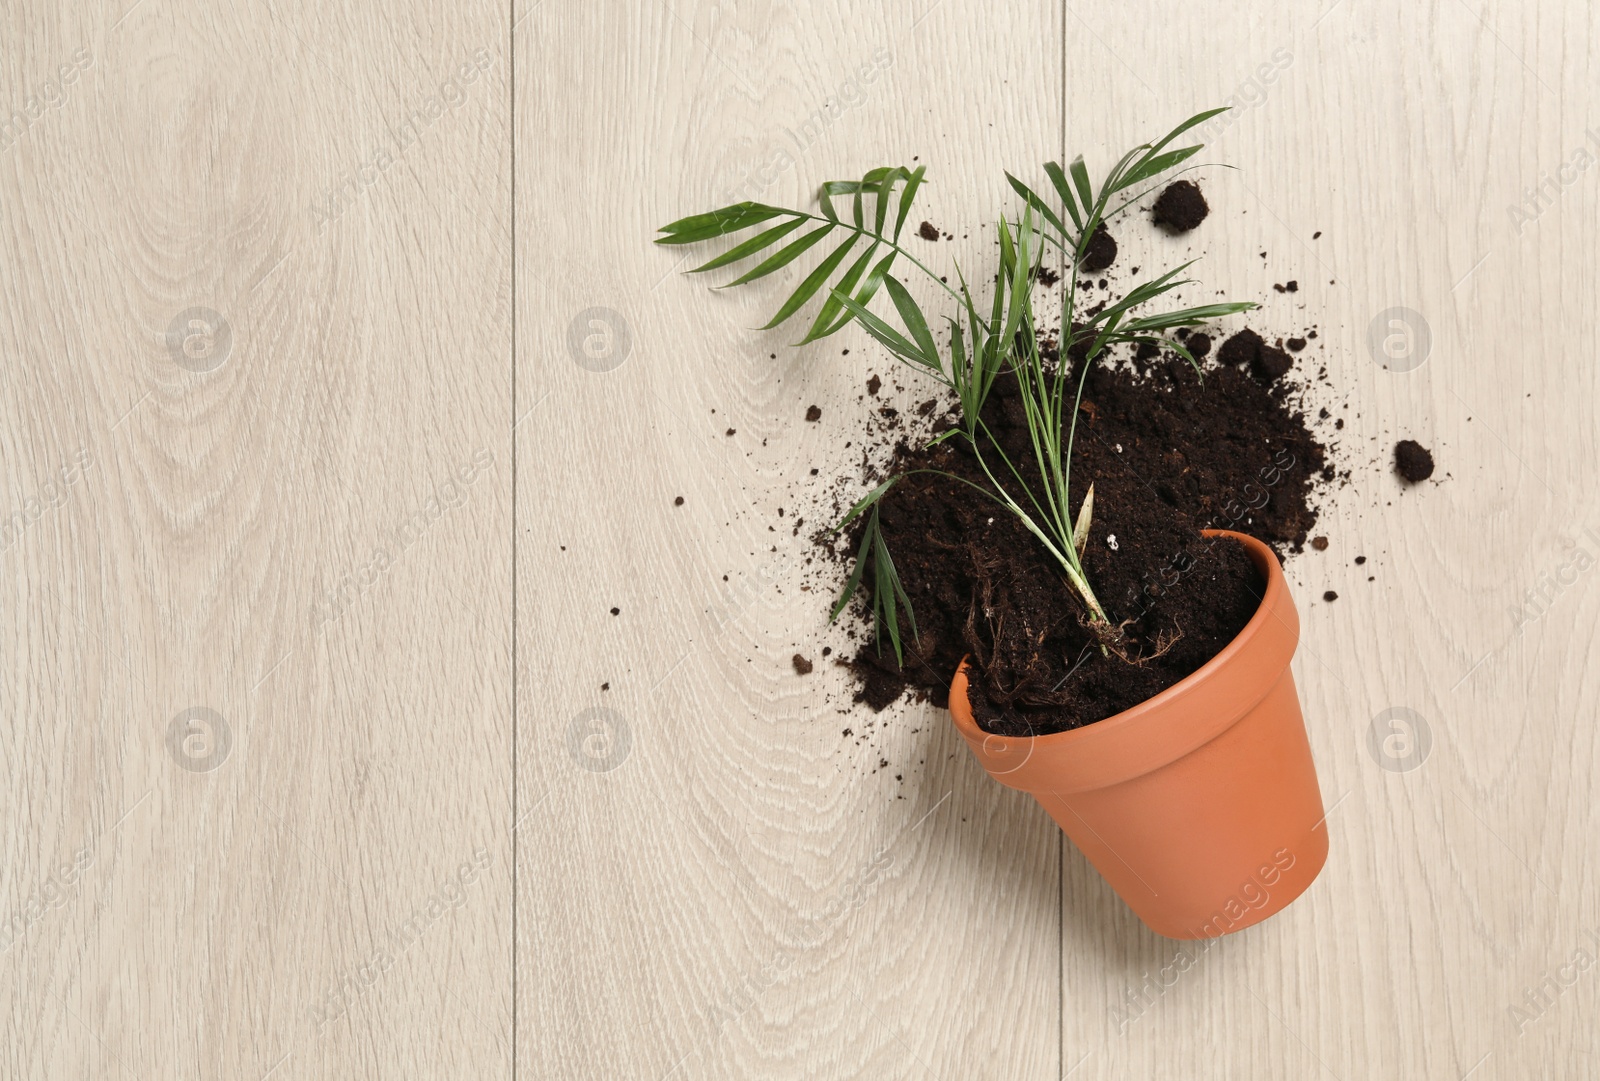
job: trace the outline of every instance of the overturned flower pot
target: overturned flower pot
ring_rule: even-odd
[[[1037,800],[1147,926],[1163,936],[1180,939],[1211,938],[1252,926],[1284,908],[1310,885],[1325,863],[1328,845],[1323,804],[1290,665],[1298,639],[1299,620],[1275,554],[1259,540],[1231,531],[1207,530],[1206,536],[1227,537],[1244,546],[1267,584],[1259,609],[1236,638],[1199,670],[1131,709],[1080,728],[1036,737],[1013,738],[986,733],[976,724],[968,701],[965,663],[951,684],[950,707],[955,725],[985,770],[1002,784],[1027,792]]]

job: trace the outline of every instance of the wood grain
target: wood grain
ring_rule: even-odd
[[[1246,107],[1212,145],[1217,158],[1239,168],[1211,179],[1207,194],[1241,239],[1207,244],[1204,277],[1232,294],[1268,298],[1265,322],[1282,334],[1316,325],[1331,382],[1317,397],[1347,423],[1337,442],[1352,483],[1335,489],[1322,525],[1331,546],[1289,566],[1305,622],[1296,670],[1325,792],[1332,853],[1318,885],[1278,919],[1217,944],[1171,986],[1143,991],[1179,951],[1135,926],[1082,861],[1069,858],[1064,991],[1115,1006],[1066,1012],[1063,1032],[1072,1076],[1586,1077],[1595,1074],[1594,985],[1586,975],[1530,1010],[1524,995],[1584,948],[1595,958],[1600,914],[1583,841],[1594,829],[1596,683],[1585,662],[1595,649],[1596,593],[1574,559],[1575,545],[1600,556],[1594,539],[1595,373],[1564,363],[1580,300],[1594,293],[1595,204],[1592,172],[1526,223],[1509,212],[1584,141],[1586,119],[1564,104],[1595,68],[1596,21],[1581,5],[1539,5],[1525,18],[1455,2],[1427,11],[1348,3],[1264,14],[1209,3],[1189,10],[1205,32],[1152,38],[1132,19],[1068,46],[1068,68],[1110,55],[1149,57],[1137,72],[1105,63],[1108,92],[1172,115],[1232,95]],[[1394,706],[1413,710],[1433,743],[1416,769],[1388,772],[1368,746],[1373,719]],[[1431,332],[1431,351],[1382,366],[1368,343],[1381,312],[1409,308]],[[1437,481],[1408,491],[1389,472],[1393,442],[1409,436],[1436,450]],[[1518,630],[1511,608],[1564,566],[1571,576],[1543,618]],[[1270,287],[1293,277],[1300,291],[1283,296]]]
[[[3,554],[4,911],[10,922],[1,988],[5,1077],[270,1077],[504,1075],[510,1072],[510,131],[505,9],[471,4],[444,21],[425,6],[218,5],[197,10],[149,0],[131,10],[8,5],[3,21],[5,102],[33,93],[82,45],[90,60],[51,107],[1,157],[4,507],[20,507],[81,452],[88,460],[52,508]],[[483,50],[489,62],[459,94],[442,86]]]
[[[810,530],[823,521],[808,471],[858,484],[849,434],[867,413],[862,388],[871,370],[899,378],[851,336],[792,352],[793,333],[749,332],[782,295],[719,296],[681,275],[681,254],[648,245],[659,223],[739,197],[802,201],[819,181],[918,158],[935,178],[923,212],[936,223],[976,223],[1005,188],[997,162],[1051,158],[1059,142],[1059,13],[931,4],[928,10],[669,4],[636,10],[542,4],[519,39],[519,263],[546,279],[519,290],[519,392],[543,402],[519,436],[520,608],[520,801],[543,800],[519,838],[519,1060],[533,1077],[1049,1076],[1058,1064],[1057,837],[1031,806],[993,790],[958,749],[941,711],[914,707],[875,718],[850,708],[847,681],[818,654],[845,639],[826,627],[828,577],[808,568]],[[614,310],[630,329],[631,351],[613,371],[593,372],[577,363],[566,341],[573,319],[596,306]],[[1011,54],[1014,68],[982,112],[970,94],[975,56]],[[583,713],[595,708],[631,740],[624,758]],[[595,773],[576,766],[569,739],[592,733]],[[990,242],[977,234],[951,247],[974,259]],[[820,664],[804,679],[790,665],[797,650]]]
[[[26,0],[0,13],[0,1077],[1060,1078],[1591,1078],[1599,1071],[1600,909],[1595,880],[1600,532],[1597,372],[1588,345],[1600,230],[1600,15],[1584,4],[1153,4],[581,2],[187,5],[151,0],[60,8]],[[1316,886],[1278,918],[1200,949],[1151,936],[1029,800],[988,780],[930,705],[865,713],[830,656],[849,636],[825,621],[837,570],[816,562],[807,536],[858,493],[869,373],[902,408],[922,389],[855,331],[798,351],[761,325],[785,286],[718,294],[649,237],[670,218],[743,197],[802,206],[821,180],[912,160],[930,169],[920,214],[953,236],[927,252],[972,268],[991,250],[981,227],[1011,201],[1002,176],[1080,152],[1099,170],[1126,145],[1224,100],[1238,108],[1207,131],[1211,222],[1181,242],[1129,222],[1118,232],[1125,267],[1198,257],[1203,290],[1262,300],[1264,334],[1319,333],[1301,363],[1328,369],[1311,396],[1347,476],[1322,509],[1329,548],[1288,565],[1304,626],[1295,668],[1329,812],[1331,859]],[[1436,480],[1404,489],[1388,468],[1402,436],[1435,449]]]

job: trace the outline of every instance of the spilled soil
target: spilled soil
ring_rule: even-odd
[[[946,705],[950,680],[963,657],[971,657],[970,699],[980,726],[1002,735],[1037,735],[1083,726],[1136,705],[1198,669],[1237,635],[1257,609],[1264,583],[1239,544],[1202,536],[1204,528],[1227,528],[1259,537],[1282,555],[1302,549],[1317,518],[1311,504],[1314,489],[1335,477],[1324,448],[1292,401],[1292,354],[1246,330],[1226,341],[1199,374],[1179,357],[1148,348],[1136,357],[1097,358],[1088,372],[1081,404],[1072,473],[1072,515],[1092,482],[1096,491],[1093,519],[1083,559],[1096,595],[1124,636],[1118,653],[1103,654],[1056,562],[1013,515],[960,479],[988,487],[983,466],[962,439],[927,447],[928,426],[903,431],[883,475],[909,473],[880,502],[880,525],[915,613],[916,627],[901,623],[907,647],[904,666],[869,640],[850,662],[859,681],[858,699],[879,710],[908,692]],[[1002,375],[985,409],[985,420],[1024,478],[1038,475],[1015,385]],[[936,431],[955,422],[954,402],[933,399],[917,410]],[[1186,341],[1198,355],[1210,352],[1210,339],[1194,333]],[[1006,467],[991,454],[988,466],[999,477]],[[1066,358],[1074,383],[1081,362]],[[1013,478],[1007,489],[1024,498]],[[1047,340],[1046,355],[1061,363]]]

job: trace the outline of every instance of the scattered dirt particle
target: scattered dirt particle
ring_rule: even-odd
[[[1414,440],[1400,440],[1395,447],[1395,465],[1397,470],[1407,482],[1416,483],[1428,479],[1434,472],[1435,464],[1431,453]]]
[[[930,241],[936,241],[940,239],[940,230],[930,222],[925,220],[921,224],[917,233],[922,239]]]
[[[1210,353],[1212,341],[1209,335],[1197,333],[1189,336],[1185,343],[1191,354],[1198,360],[1202,359]]]
[[[806,410],[805,419],[809,422],[816,422],[820,420],[822,412],[819,406],[813,404]]]
[[[814,669],[814,663],[806,658],[801,653],[795,653],[792,658],[792,662],[795,672],[799,675],[807,675],[812,673]]]
[[[736,429],[730,427],[726,430],[725,435],[732,438],[736,433]]]
[[[872,396],[876,396],[881,388],[882,384],[881,378],[874,373],[868,380],[866,384],[867,393]]]
[[[1285,350],[1263,344],[1252,366],[1252,371],[1263,383],[1272,383],[1288,373],[1293,363],[1291,356]]]
[[[1325,551],[1329,546],[1329,539],[1325,536],[1317,536],[1310,541],[1311,547],[1318,551]]]
[[[1323,593],[1323,600],[1330,603],[1338,599],[1338,595],[1335,591],[1329,590]]]
[[[1246,328],[1229,337],[1218,351],[1217,359],[1221,364],[1237,366],[1253,363],[1264,343],[1263,339],[1254,331]]]
[[[1293,352],[1300,352],[1307,346],[1307,339],[1302,337],[1291,337],[1286,343],[1288,349]]]
[[[610,610],[610,614],[617,617],[620,613],[620,607],[612,607]]]
[[[1367,558],[1363,555],[1355,556],[1354,563],[1357,565],[1363,565],[1367,562]]]
[[[600,689],[602,692],[609,691],[610,687],[610,682],[605,682],[601,684]]]
[[[1175,234],[1188,232],[1198,226],[1208,215],[1209,208],[1198,186],[1189,180],[1181,180],[1171,184],[1161,193],[1153,207],[1153,221]]]
[[[682,495],[675,497],[674,502],[675,507],[684,505],[685,499]]]
[[[1116,258],[1118,247],[1113,236],[1102,221],[1090,239],[1081,263],[1081,269],[1093,273],[1097,273],[1110,267]]]

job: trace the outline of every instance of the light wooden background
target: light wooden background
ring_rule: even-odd
[[[0,590],[0,1077],[1027,1078],[1600,1077],[1600,909],[1595,874],[1600,529],[1593,312],[1600,158],[1600,17],[1586,3],[998,4],[945,0],[884,4],[478,2],[179,4],[172,0],[21,1],[0,12]],[[891,371],[859,333],[790,352],[791,334],[755,333],[782,289],[715,295],[648,239],[662,221],[739,197],[803,202],[820,181],[914,158],[930,168],[923,215],[963,238],[1008,203],[1002,174],[1082,151],[1099,170],[1124,147],[1230,96],[1242,106],[1207,153],[1214,219],[1188,244],[1125,226],[1123,266],[1203,253],[1207,285],[1266,302],[1263,331],[1318,329],[1349,482],[1325,508],[1330,547],[1289,567],[1305,626],[1295,666],[1330,815],[1331,858],[1318,884],[1280,917],[1215,944],[1165,987],[1179,945],[1145,932],[1033,803],[987,780],[931,706],[862,714],[835,668],[797,677],[788,658],[843,644],[793,519],[819,513],[811,466],[832,486],[857,462],[865,376]],[[1431,344],[1383,367],[1368,344],[1375,318],[1405,307]],[[1441,481],[1404,492],[1387,470],[1388,447],[1405,435],[1435,448]],[[1413,760],[1372,753],[1372,719],[1393,707],[1413,710]],[[936,249],[977,259],[977,236]]]

